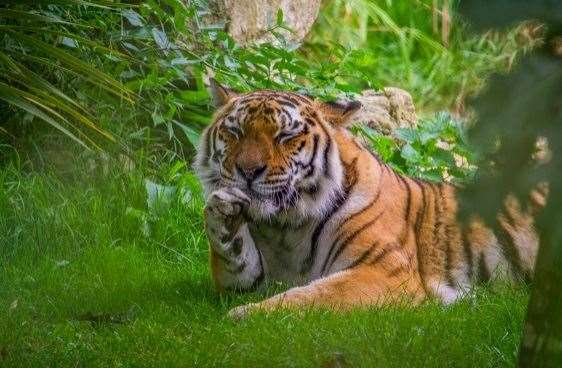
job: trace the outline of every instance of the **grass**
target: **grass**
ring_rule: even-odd
[[[278,367],[335,367],[342,360],[354,367],[409,367],[436,366],[483,367],[514,366],[529,294],[525,288],[488,287],[478,290],[476,298],[446,308],[430,302],[416,309],[400,307],[356,311],[342,315],[326,311],[310,310],[300,313],[281,311],[269,315],[259,314],[239,323],[232,322],[224,315],[231,307],[263,298],[261,294],[219,296],[213,289],[207,267],[207,246],[202,227],[202,201],[198,186],[182,165],[161,169],[159,180],[183,186],[193,194],[187,205],[177,195],[166,205],[148,207],[142,167],[127,172],[117,163],[102,164],[77,157],[62,176],[60,169],[38,172],[9,163],[0,173],[0,366],[5,367],[183,367],[187,366]],[[264,294],[270,294],[284,287],[275,284]]]

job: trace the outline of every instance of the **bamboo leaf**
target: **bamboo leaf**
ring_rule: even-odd
[[[70,68],[82,74],[87,75],[91,78],[99,79],[99,82],[110,88],[106,89],[119,97],[122,97],[132,103],[134,101],[128,96],[132,93],[122,84],[109,75],[95,68],[65,51],[39,40],[18,32],[8,31],[9,35],[19,40],[23,43],[32,47],[37,50],[41,50],[48,55],[55,58]]]
[[[0,82],[0,98],[8,103],[17,107],[39,118],[65,134],[86,149],[90,149],[84,142],[46,113],[19,96],[21,91]]]
[[[81,25],[65,21],[59,19],[54,17],[32,12],[5,8],[0,8],[0,18],[19,19],[25,19],[36,22],[56,23],[75,26],[84,26]]]

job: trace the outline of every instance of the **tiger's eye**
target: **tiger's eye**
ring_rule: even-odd
[[[275,141],[278,143],[283,143],[288,141],[294,137],[295,137],[295,135],[290,133],[285,132],[281,132],[275,137]]]
[[[226,128],[228,132],[234,135],[238,138],[242,135],[243,132],[242,131],[239,127],[233,126],[227,126]]]

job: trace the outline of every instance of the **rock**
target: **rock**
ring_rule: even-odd
[[[228,33],[236,40],[238,44],[274,42],[276,38],[267,31],[276,25],[278,10],[282,10],[284,18],[284,24],[293,30],[293,33],[280,28],[276,30],[284,36],[290,44],[300,44],[309,31],[317,17],[319,12],[321,0],[213,0],[208,3],[212,13],[209,18],[214,23],[225,22]]]
[[[395,128],[414,127],[418,124],[412,97],[409,93],[401,89],[394,87],[386,87],[382,91],[366,90],[356,98],[363,106],[355,115],[352,119],[352,123],[362,123],[382,134],[387,135],[391,135]]]

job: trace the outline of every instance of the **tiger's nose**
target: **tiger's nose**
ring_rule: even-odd
[[[236,169],[239,174],[248,182],[251,182],[266,171],[266,165],[256,164],[258,165],[246,166],[241,166],[238,164],[236,164]]]

